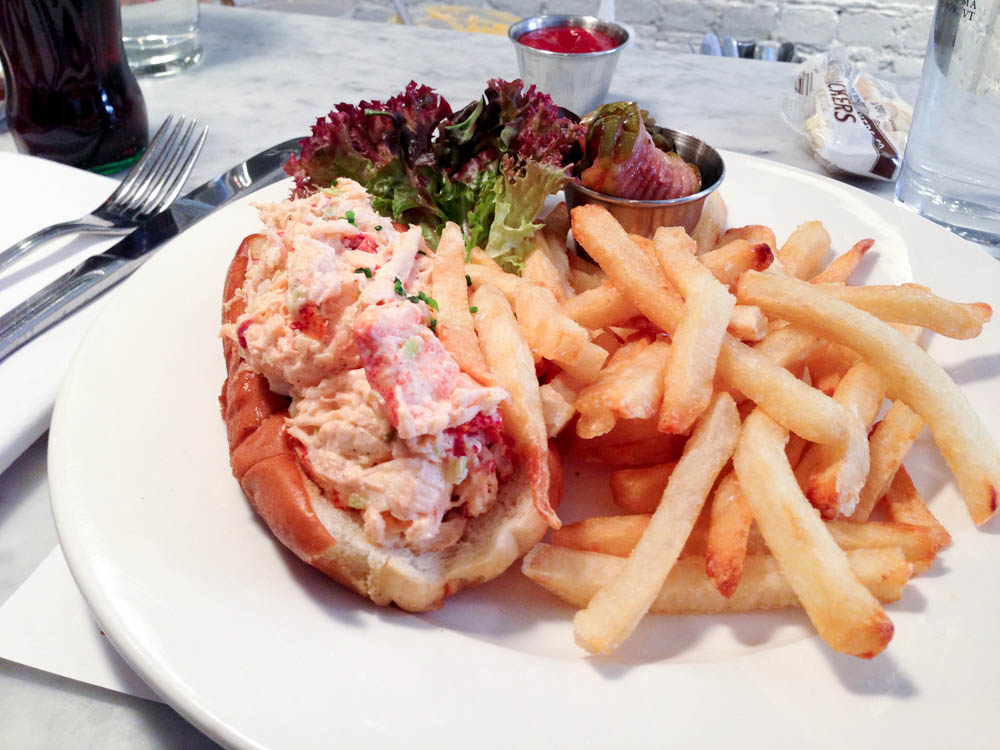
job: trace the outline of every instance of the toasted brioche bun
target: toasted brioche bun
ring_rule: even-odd
[[[407,611],[423,611],[438,608],[447,596],[498,576],[542,539],[548,526],[535,509],[526,473],[521,465],[500,487],[495,505],[486,514],[470,519],[459,542],[443,551],[416,554],[407,549],[384,549],[366,539],[360,512],[337,508],[304,471],[286,432],[289,398],[271,392],[265,379],[245,362],[235,341],[222,339],[228,374],[219,397],[229,442],[232,471],[253,508],[284,546],[304,561],[379,605],[394,604]],[[230,266],[224,287],[223,324],[235,323],[245,306],[235,292],[242,287],[251,246],[264,240],[263,235],[251,235],[242,242]],[[555,508],[561,495],[561,467],[557,451],[550,447],[549,460],[551,474],[550,499]]]

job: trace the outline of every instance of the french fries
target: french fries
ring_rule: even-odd
[[[910,482],[909,489],[900,490],[901,513],[909,513],[912,520],[862,523],[841,519],[823,522],[836,544],[846,552],[865,549],[899,548],[912,567],[915,574],[930,567],[940,549],[950,543],[950,536],[929,512]],[[713,523],[711,517],[703,524],[704,512],[689,536],[681,553],[681,558],[696,556],[706,560],[706,573],[722,595],[729,597],[740,585],[744,561],[747,556],[767,555],[772,554],[758,528],[751,525],[736,536],[736,543],[719,544],[718,532],[713,543]],[[563,527],[552,533],[552,542],[555,546],[625,557],[629,555],[648,526],[651,513],[589,518]],[[719,573],[730,572],[738,578],[723,590],[713,575],[709,553],[715,544],[715,549],[732,550],[740,556],[737,566],[730,568],[718,564]]]
[[[544,287],[552,293],[558,303],[576,294],[569,282],[569,263],[564,244],[560,246],[545,230],[536,233],[536,247],[525,258],[521,277]]]
[[[729,459],[739,435],[739,419],[733,399],[725,393],[716,396],[699,421],[675,469],[649,526],[623,567],[622,572],[594,595],[585,609],[579,611],[574,618],[574,631],[578,643],[590,652],[610,653],[631,633],[654,601],[683,547],[718,473]]]
[[[819,221],[809,221],[800,225],[789,237],[776,253],[782,268],[787,275],[794,278],[804,279],[813,276],[816,268],[830,246],[831,242],[830,235]]]
[[[436,312],[436,332],[443,345],[462,370],[482,384],[492,384],[492,376],[481,351],[469,307],[469,293],[465,275],[465,246],[461,230],[456,224],[449,222],[444,229],[436,252],[433,257],[432,280],[432,294],[438,306]]]
[[[773,314],[810,327],[836,342],[850,347],[879,369],[889,382],[891,392],[925,420],[942,454],[952,471],[975,524],[982,524],[996,513],[1000,488],[1000,452],[984,425],[956,385],[933,359],[905,336],[877,318],[810,285],[790,279],[748,271],[740,280],[738,296]]]
[[[749,269],[763,271],[773,263],[774,255],[770,246],[766,242],[754,243],[744,239],[737,239],[697,257],[699,261],[722,283],[729,287],[734,287],[742,273]]]
[[[511,398],[501,403],[500,408],[506,429],[510,432],[521,455],[526,457],[529,478],[536,509],[554,529],[561,525],[550,504],[549,491],[548,438],[534,365],[529,347],[520,332],[512,311],[503,293],[494,287],[484,284],[473,293],[471,300],[475,308],[474,321],[486,361],[497,384],[506,390]]]
[[[821,637],[835,650],[868,659],[881,652],[891,639],[894,627],[878,601],[855,577],[844,553],[836,544],[800,489],[785,455],[786,430],[759,408],[746,420],[732,461],[744,495],[765,540]]]
[[[736,300],[708,269],[693,257],[693,241],[680,229],[660,228],[653,239],[661,268],[671,283],[681,291],[685,301],[685,311],[672,337],[672,343],[664,374],[664,389],[658,428],[664,433],[685,434],[708,405],[713,393],[713,381],[719,352]]]
[[[769,227],[762,225],[748,225],[741,227],[731,228],[725,231],[720,239],[719,244],[722,245],[738,240],[742,240],[757,244],[761,243],[766,244],[772,253],[772,257],[777,245],[774,233]]]
[[[524,559],[524,574],[578,608],[573,629],[578,644],[592,653],[610,653],[628,637],[645,613],[721,613],[800,605],[831,649],[868,659],[885,649],[895,630],[881,603],[897,600],[911,575],[926,570],[952,539],[921,498],[901,463],[926,420],[976,523],[983,523],[996,511],[1000,486],[1000,451],[948,376],[913,342],[923,329],[955,338],[976,337],[993,314],[989,304],[951,302],[915,285],[846,286],[874,244],[862,238],[823,268],[831,237],[820,221],[804,221],[778,248],[771,228],[756,224],[725,230],[725,205],[716,192],[706,202],[701,221],[690,238],[679,227],[658,229],[652,240],[627,233],[607,211],[593,204],[550,213],[520,278],[506,274],[479,250],[473,250],[467,270],[473,291],[476,330],[507,324],[515,333],[479,332],[483,355],[498,384],[514,389],[504,418],[530,468],[552,437],[565,430],[562,445],[580,458],[618,468],[610,473],[611,496],[622,515],[590,518],[553,530],[550,544],[540,544]],[[576,241],[598,264],[563,252],[566,230],[571,227]],[[544,385],[532,391],[533,357]],[[869,520],[879,501],[888,520]],[[887,398],[892,406],[868,434]]]
[[[859,266],[865,255],[875,242],[871,239],[863,239],[854,244],[851,249],[831,262],[824,270],[811,279],[811,283],[817,284],[832,283],[846,283]]]
[[[931,536],[936,550],[951,544],[951,536],[930,510],[917,491],[905,467],[900,465],[885,497],[885,501],[889,515],[896,522],[916,525],[927,529]]]
[[[577,393],[570,382],[571,379],[561,373],[549,382],[539,387],[539,392],[547,433],[550,438],[555,437],[569,424],[576,412],[575,404]]]
[[[697,246],[697,253],[700,255],[714,249],[717,245],[726,225],[727,209],[725,203],[719,191],[715,190],[706,199],[698,222],[692,233],[692,237],[695,241]]]
[[[872,466],[857,507],[851,516],[852,520],[864,521],[869,518],[876,504],[889,486],[902,462],[903,458],[923,428],[924,421],[902,402],[896,401],[872,432],[870,443]]]
[[[646,467],[619,469],[610,475],[610,488],[614,502],[624,511],[629,514],[652,513],[658,505],[664,490],[676,464],[675,461]]]
[[[988,322],[992,315],[992,308],[984,303],[961,304],[944,299],[933,294],[926,288],[914,285],[892,286],[859,286],[823,285],[822,289],[830,295],[868,312],[885,321],[901,323],[922,327],[948,337],[959,339],[974,338],[980,334],[984,323]]]
[[[740,586],[730,598],[722,596],[705,574],[705,558],[690,557],[679,560],[672,568],[651,602],[649,612],[660,614],[721,614],[802,606],[774,556],[749,556],[746,561]],[[628,562],[617,556],[539,544],[523,560],[522,573],[574,607],[587,607],[598,594],[621,576]],[[851,572],[874,597],[883,602],[898,601],[909,577],[911,566],[898,548],[856,550],[845,554]]]
[[[592,438],[610,432],[618,419],[648,419],[654,416],[663,398],[664,376],[672,346],[662,339],[651,343],[641,340],[627,344],[616,352],[616,361],[605,370],[601,379],[582,390],[577,398],[575,405],[580,414],[576,429],[578,435],[583,438]]]
[[[706,573],[720,594],[728,598],[732,596],[741,580],[746,557],[748,539],[753,521],[753,515],[749,505],[743,496],[735,472],[731,471],[719,483],[713,496],[706,542]]]

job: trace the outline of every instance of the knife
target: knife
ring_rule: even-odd
[[[274,183],[285,176],[281,167],[290,154],[297,152],[300,137],[273,146],[208,181],[177,200],[167,209],[145,222],[125,238],[104,252],[89,257],[79,265],[0,317],[0,361],[29,341],[68,316],[132,273],[150,257],[157,248],[226,203]]]

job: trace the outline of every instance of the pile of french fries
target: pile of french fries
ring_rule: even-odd
[[[848,281],[873,243],[863,239],[823,268],[832,239],[819,221],[806,221],[780,246],[770,228],[758,225],[727,229],[725,204],[715,192],[690,238],[681,228],[662,227],[652,239],[628,235],[609,213],[599,206],[556,207],[545,220],[520,275],[506,273],[479,249],[465,257],[457,227],[444,234],[432,269],[440,338],[464,370],[481,381],[503,385],[512,396],[502,409],[506,426],[527,463],[536,503],[553,528],[550,544],[538,544],[523,561],[523,573],[575,607],[575,640],[590,653],[610,653],[626,639],[646,613],[718,613],[800,606],[832,649],[869,659],[887,647],[895,629],[882,604],[898,599],[911,575],[927,569],[951,538],[922,500],[901,462],[925,424],[955,477],[975,524],[985,523],[998,508],[1000,457],[995,441],[949,376],[915,342],[924,330],[959,339],[976,337],[993,313],[988,304],[951,302],[919,286],[849,286]],[[565,432],[559,443],[572,454],[613,465],[611,495],[623,514],[562,526],[547,502],[549,440]],[[569,230],[594,263],[566,250]]]

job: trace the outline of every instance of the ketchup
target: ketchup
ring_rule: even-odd
[[[590,53],[608,50],[619,46],[619,41],[604,32],[572,26],[554,26],[527,32],[516,38],[518,42],[532,48],[553,52],[577,54]]]

